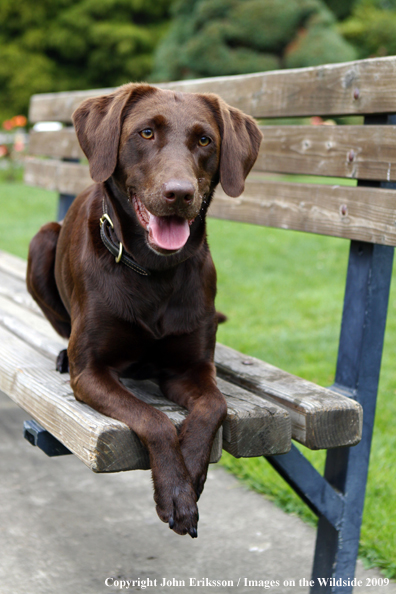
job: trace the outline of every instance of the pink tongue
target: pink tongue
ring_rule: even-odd
[[[155,244],[159,247],[168,250],[177,250],[183,247],[189,238],[190,232],[190,228],[187,220],[181,218],[176,216],[168,216],[158,217],[150,213],[149,223],[148,225],[150,233],[150,236]]]

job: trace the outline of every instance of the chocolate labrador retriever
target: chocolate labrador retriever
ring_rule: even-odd
[[[205,218],[215,187],[220,182],[227,195],[236,197],[242,193],[245,179],[256,159],[262,136],[254,120],[226,104],[217,95],[181,93],[156,88],[146,84],[127,84],[109,95],[85,100],[72,116],[79,142],[89,162],[91,176],[95,183],[76,198],[62,223],[53,222],[42,227],[30,244],[27,278],[28,289],[58,333],[70,339],[67,353],[71,382],[76,398],[104,414],[124,422],[136,433],[149,452],[157,513],[176,533],[197,536],[197,501],[203,489],[213,439],[226,414],[226,401],[216,386],[214,352],[218,316],[215,311],[216,273],[206,239]],[[188,409],[189,413],[179,433],[164,414],[136,398],[119,380],[121,374],[133,375],[135,370],[139,377],[157,377],[164,396]],[[60,358],[57,366],[67,368],[67,358]]]

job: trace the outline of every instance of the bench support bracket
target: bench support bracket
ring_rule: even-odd
[[[72,454],[72,452],[68,449],[49,432],[34,420],[24,421],[23,436],[32,445],[38,447],[50,457]]]

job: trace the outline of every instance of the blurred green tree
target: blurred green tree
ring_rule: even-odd
[[[157,48],[152,80],[162,80],[248,73],[287,67],[307,66],[353,60],[356,55],[355,49],[336,31],[336,18],[322,0],[178,0],[173,6],[174,20],[169,31]]]
[[[26,113],[29,99],[33,93],[114,86],[134,80],[146,79],[152,69],[153,52],[159,40],[167,30],[169,24],[171,0],[34,0],[0,0],[0,120],[21,113]]]
[[[364,58],[378,56],[396,55],[396,0],[357,0],[354,6],[351,16],[339,24],[339,30],[346,40],[353,44],[357,48],[359,58]]]
[[[345,19],[346,17],[350,15],[357,0],[324,0],[325,4],[327,5],[337,18],[339,20]]]

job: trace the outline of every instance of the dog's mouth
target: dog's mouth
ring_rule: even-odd
[[[139,223],[148,233],[147,239],[150,246],[156,251],[160,253],[172,253],[180,250],[187,242],[190,235],[190,227],[194,219],[188,220],[176,215],[157,216],[149,212],[149,211],[138,197],[132,193],[132,201]]]

